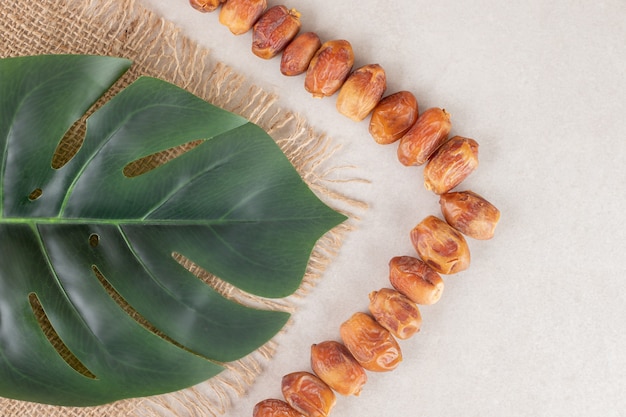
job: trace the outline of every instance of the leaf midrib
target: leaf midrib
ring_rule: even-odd
[[[320,216],[309,216],[286,218],[241,219],[200,219],[196,220],[190,219],[112,219],[71,218],[0,218],[0,225],[5,224],[49,225],[55,224],[70,225],[109,225],[113,226],[134,225],[148,226],[153,225],[188,226],[207,226],[231,224],[260,223],[274,223],[297,222],[308,220],[313,220],[328,219],[328,216],[318,215]]]

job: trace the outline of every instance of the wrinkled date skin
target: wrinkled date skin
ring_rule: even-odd
[[[337,99],[336,106],[339,113],[353,120],[358,122],[366,118],[381,99],[386,89],[386,75],[384,70],[379,64],[369,64],[356,69],[346,80],[340,90]]]
[[[330,96],[339,90],[350,73],[354,63],[354,54],[351,44],[345,40],[332,40],[324,43],[315,54],[312,59],[306,72],[304,85],[306,90],[316,98],[320,98]]]
[[[442,143],[446,140],[451,129],[450,114],[443,109],[434,107],[426,110],[420,115],[415,123],[400,140],[397,152],[398,160],[405,166],[421,165],[427,162],[429,158]]]
[[[296,36],[299,31],[301,26],[300,17],[300,13],[293,9],[289,10],[284,5],[280,5],[269,8],[253,26],[252,51],[256,56],[265,59],[271,59],[284,49],[289,42]]]
[[[423,261],[436,271],[442,274],[453,274],[464,270],[468,268],[470,263],[470,254],[468,245],[462,234],[453,228],[444,221],[434,216],[428,216],[413,229],[410,233],[410,237],[414,247]]]
[[[418,103],[414,95],[408,91],[400,91],[383,98],[373,110],[369,125],[369,132],[376,142],[380,144],[390,144],[395,142],[401,138],[416,122],[418,117]]]
[[[308,417],[327,417],[337,401],[334,393],[331,388],[318,377],[308,372],[301,371],[288,374],[283,377],[281,387],[283,395],[287,403],[294,409]]]
[[[438,148],[426,165],[424,169],[424,184],[427,190],[431,190],[437,194],[443,194],[453,189],[469,176],[478,166],[478,144],[475,140],[459,136],[455,136],[446,142]]]
[[[358,311],[340,326],[340,335],[345,345],[359,363],[367,370],[377,372],[381,372],[390,371],[396,368],[402,360],[402,356],[400,347],[398,343],[388,330],[383,327],[378,323],[369,315]]]
[[[224,3],[227,0],[190,0],[190,5],[195,9],[201,12],[213,12],[218,8],[220,4]]]
[[[447,223],[463,234],[469,237],[480,240],[486,240],[490,239],[494,236],[496,227],[500,218],[500,211],[491,203],[481,196],[471,191],[443,193],[440,197],[440,204],[443,215]]]
[[[305,417],[300,413],[294,409],[288,404],[284,401],[277,399],[266,399],[256,404],[253,410],[253,417]]]
[[[229,0],[221,7],[219,18],[219,22],[227,27],[235,35],[240,35],[249,31],[267,8],[267,0]]]
[[[417,306],[407,297],[395,290],[387,288],[383,288],[378,291],[374,291],[369,294],[370,301],[369,306],[370,312],[376,321],[392,333],[392,335],[402,340],[408,339],[420,330],[422,321],[421,315]]]
[[[417,258],[409,256],[399,256],[391,259],[389,263],[389,280],[393,287],[399,292],[404,295],[417,304],[426,305],[431,305],[436,303],[441,298],[444,288],[444,281],[438,273],[421,260]]]
[[[284,50],[281,59],[280,70],[283,75],[288,76],[293,76],[305,73],[313,57],[322,45],[320,38],[315,32],[306,32],[298,35],[291,41]]]
[[[363,367],[354,358],[348,349],[341,343],[334,341],[326,341],[311,346],[311,367],[317,376],[338,393],[345,396],[352,395],[358,396],[361,392],[363,387],[367,381],[367,376]]]

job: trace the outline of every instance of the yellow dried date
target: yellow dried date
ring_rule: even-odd
[[[280,66],[281,73],[286,76],[294,76],[306,72],[313,57],[322,45],[320,38],[315,32],[306,32],[298,35],[287,45],[282,54]]]
[[[363,367],[354,358],[348,349],[342,344],[336,341],[326,341],[311,346],[311,367],[317,376],[338,393],[345,396],[352,395],[358,396],[367,381],[367,376]]]
[[[441,108],[434,107],[426,110],[419,116],[416,122],[406,133],[401,139],[397,151],[398,160],[405,166],[421,165],[427,162],[428,159],[442,143],[446,140],[451,129],[450,114]]]
[[[213,12],[218,8],[220,4],[224,3],[227,0],[189,0],[191,6],[195,9],[201,12]]]
[[[336,107],[339,113],[357,122],[365,119],[381,99],[386,89],[386,75],[384,70],[379,64],[369,64],[356,69],[347,79],[342,86],[339,92],[336,103]]]
[[[500,218],[500,211],[492,204],[481,196],[471,191],[445,193],[440,196],[440,204],[443,215],[447,223],[463,234],[474,239],[485,240],[490,239],[494,236],[495,230]]]
[[[453,274],[464,270],[468,268],[470,263],[470,253],[467,243],[462,234],[442,220],[434,216],[428,216],[413,229],[410,233],[410,237],[414,247],[423,261],[436,271],[443,274]]]
[[[377,322],[392,333],[392,335],[402,340],[408,339],[420,330],[422,321],[421,315],[417,306],[407,297],[395,290],[388,288],[383,288],[378,291],[372,291],[369,295],[370,302],[369,307],[370,312]]]
[[[472,139],[459,136],[455,136],[440,146],[435,152],[424,168],[424,184],[427,190],[431,190],[437,194],[443,194],[453,189],[468,177],[478,166],[478,143]]]
[[[383,98],[373,110],[369,125],[369,132],[376,142],[380,144],[390,144],[395,142],[401,138],[415,123],[418,117],[418,103],[414,95],[408,91],[400,91]]]
[[[400,347],[395,339],[390,332],[378,323],[369,314],[358,312],[354,314],[340,326],[340,333],[342,341],[358,362],[367,370],[377,372],[381,372],[390,371],[396,368],[402,360],[402,356]]]
[[[441,298],[444,288],[444,281],[438,273],[421,260],[415,257],[407,256],[398,256],[392,258],[389,263],[389,280],[393,287],[399,292],[404,295],[417,304],[428,305],[434,304]]]
[[[337,401],[334,393],[331,388],[318,377],[308,372],[300,371],[287,374],[282,378],[281,389],[286,402],[294,409],[308,417],[327,417]]]
[[[305,75],[305,89],[316,98],[320,98],[330,96],[339,90],[350,73],[354,63],[354,54],[351,44],[346,40],[331,40],[322,44],[311,60]]]
[[[252,45],[252,52],[257,56],[264,59],[271,59],[284,49],[289,42],[296,36],[299,31],[301,26],[300,17],[300,13],[293,9],[289,10],[284,5],[278,5],[270,8],[265,12],[253,26]]]
[[[266,399],[256,404],[253,410],[253,417],[303,417],[303,415],[295,410],[288,404],[285,401],[277,399]]]
[[[267,0],[228,0],[221,8],[219,16],[219,22],[227,27],[234,35],[240,35],[249,31],[267,8]]]

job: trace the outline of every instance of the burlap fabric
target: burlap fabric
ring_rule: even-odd
[[[131,0],[1,0],[0,5],[0,57],[46,54],[93,54],[125,57],[134,61],[133,66],[100,103],[141,75],[158,77],[178,85],[214,104],[243,116],[263,127],[276,141],[309,186],[327,203],[345,212],[364,205],[332,190],[332,180],[325,175],[331,171],[336,179],[336,170],[324,168],[326,159],[337,149],[329,139],[313,130],[302,118],[278,108],[274,96],[246,82],[244,78],[223,65],[212,61],[207,51],[188,39],[173,25]],[[67,417],[116,416],[212,416],[224,414],[233,400],[242,395],[272,355],[275,342],[270,342],[253,354],[235,363],[229,364],[227,371],[204,383],[182,391],[149,398],[125,400],[104,406],[84,408],[51,406],[0,398],[0,416]],[[218,281],[218,290],[228,297],[285,310],[294,310],[293,298],[301,296],[315,283],[340,246],[343,234],[351,227],[349,222],[331,231],[319,241],[313,253],[302,287],[293,297],[280,301],[250,300],[235,289],[221,283],[186,259],[178,259],[182,264],[213,286]],[[60,143],[53,165],[61,166],[78,147],[84,126],[80,121]],[[135,175],[187,150],[183,148],[169,150],[129,167],[128,175]]]

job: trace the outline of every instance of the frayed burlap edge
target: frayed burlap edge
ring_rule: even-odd
[[[291,297],[281,300],[256,299],[220,282],[185,259],[179,260],[185,267],[216,287],[225,296],[247,303],[291,312],[295,311],[295,299],[304,296],[315,284],[339,250],[344,234],[354,227],[357,212],[367,206],[333,189],[335,182],[358,180],[342,177],[343,167],[325,168],[328,158],[339,149],[329,138],[313,129],[302,117],[277,107],[277,97],[247,82],[245,78],[224,65],[210,61],[208,51],[187,38],[173,25],[131,0],[41,0],[37,2],[3,0],[0,5],[0,57],[46,54],[91,54],[126,57],[135,63],[104,99],[108,98],[141,75],[154,76],[173,83],[224,109],[240,114],[265,129],[275,140],[311,189],[330,206],[348,215],[350,220],[334,229],[321,238],[313,251],[301,288]],[[0,398],[0,415],[7,416],[67,417],[112,416],[173,417],[216,416],[226,413],[232,401],[243,394],[271,357],[277,346],[273,340],[250,355],[227,366],[227,370],[206,382],[182,391],[153,397],[125,400],[98,407],[58,407]]]

